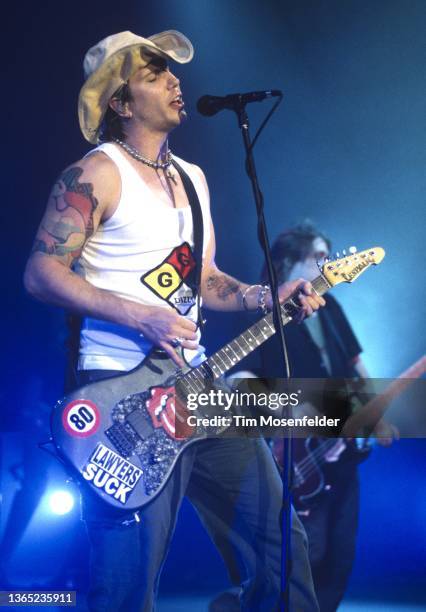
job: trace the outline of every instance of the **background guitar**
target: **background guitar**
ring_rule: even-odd
[[[331,490],[333,486],[334,473],[333,466],[340,461],[360,462],[366,459],[369,455],[374,439],[367,435],[363,437],[327,438],[312,437],[302,438],[294,438],[293,443],[294,474],[293,479],[293,503],[298,510],[304,511],[314,504],[318,496]],[[353,419],[349,418],[343,430],[355,435],[362,435],[361,428],[368,425],[370,431],[382,416],[393,400],[426,371],[426,356],[423,356],[398,376],[396,380],[392,381],[380,395],[374,397],[355,413]],[[273,447],[275,457],[280,465],[282,454],[282,440],[274,440]]]

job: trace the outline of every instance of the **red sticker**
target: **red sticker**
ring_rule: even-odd
[[[70,435],[80,437],[87,437],[94,434],[98,430],[100,423],[100,415],[99,410],[95,404],[89,400],[80,399],[73,401],[65,407],[62,416],[62,422],[65,429]]]
[[[189,245],[188,243],[184,243],[173,250],[169,256],[166,261],[175,267],[179,273],[184,280],[194,268],[196,264]]]

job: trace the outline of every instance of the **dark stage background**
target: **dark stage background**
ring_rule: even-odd
[[[42,438],[49,406],[61,394],[66,335],[62,314],[27,298],[21,284],[23,268],[51,186],[59,171],[89,150],[78,128],[76,107],[84,52],[104,36],[127,28],[144,36],[170,28],[183,31],[194,43],[196,54],[192,64],[174,69],[181,80],[190,119],[170,140],[174,152],[204,168],[210,185],[217,238],[217,262],[222,269],[247,282],[256,282],[261,266],[261,253],[257,244],[254,207],[244,169],[242,147],[235,116],[227,111],[207,120],[196,113],[195,104],[200,95],[280,88],[286,96],[258,143],[255,153],[272,240],[286,226],[309,216],[332,238],[336,251],[354,244],[360,249],[379,244],[388,252],[383,264],[353,284],[337,287],[335,294],[345,308],[365,351],[364,357],[372,377],[393,377],[424,353],[425,292],[424,283],[425,175],[425,59],[426,3],[422,0],[235,1],[217,0],[165,0],[119,3],[110,1],[25,3],[18,0],[5,10],[2,114],[3,148],[3,331],[4,381],[1,388],[3,434],[2,439],[3,527],[17,486],[8,469],[23,458],[22,434],[9,432],[25,428],[31,440]],[[357,561],[349,592],[355,598],[371,593],[383,599],[425,602],[426,492],[424,485],[425,441],[404,440],[389,450],[377,449],[362,469],[362,514]],[[84,581],[84,536],[75,511],[61,518],[50,516],[41,502],[10,564],[10,573],[15,579],[43,584],[56,569],[73,576],[77,567]],[[189,507],[184,506],[162,583],[163,591],[214,590],[226,582],[220,562]],[[240,315],[207,313],[206,345],[210,353],[246,326]],[[64,480],[63,472],[46,457],[27,478],[39,496]],[[248,107],[253,133],[270,106],[268,101]]]

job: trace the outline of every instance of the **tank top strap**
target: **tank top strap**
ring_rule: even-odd
[[[87,157],[92,154],[98,152],[103,152],[115,163],[119,171],[122,182],[122,187],[124,186],[132,188],[140,188],[143,182],[135,170],[123,154],[115,144],[109,142],[105,142],[88,152],[84,157]]]

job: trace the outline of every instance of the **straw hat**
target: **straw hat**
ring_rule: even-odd
[[[85,138],[93,144],[97,144],[100,126],[107,109],[109,100],[121,85],[125,83],[138,68],[145,66],[150,62],[151,56],[155,55],[181,63],[187,63],[192,59],[194,52],[191,42],[180,32],[174,30],[170,30],[145,38],[136,35],[129,31],[120,32],[105,38],[87,52],[84,59],[84,71],[86,80],[79,94],[78,109],[80,127]]]

